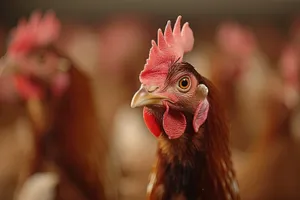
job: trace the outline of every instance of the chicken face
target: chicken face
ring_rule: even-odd
[[[177,139],[186,132],[190,132],[192,126],[194,132],[198,132],[199,128],[207,118],[209,104],[206,98],[208,93],[208,89],[203,83],[203,79],[196,71],[193,66],[182,61],[184,53],[192,50],[194,41],[193,33],[188,23],[184,24],[182,30],[180,25],[181,17],[180,15],[176,21],[173,32],[169,20],[167,24],[163,35],[161,29],[158,30],[158,45],[153,40],[148,59],[140,76],[141,87],[134,96],[132,100],[131,107],[139,107],[144,106],[144,119],[147,126],[152,133],[158,138],[163,132],[171,139]]]
[[[208,89],[205,85],[201,83],[202,78],[190,64],[186,63],[176,63],[171,66],[165,79],[160,83],[157,81],[153,81],[157,84],[151,84],[151,81],[145,81],[149,84],[142,84],[140,89],[137,91],[132,100],[131,107],[139,107],[144,106],[144,116],[145,122],[151,132],[156,136],[160,136],[163,131],[168,135],[169,139],[175,139],[180,137],[186,130],[187,126],[192,125],[196,133],[202,124],[203,124],[207,117],[209,105],[207,99]],[[153,73],[148,75],[155,78],[158,74]],[[192,123],[189,124],[187,119],[192,118]]]
[[[199,81],[200,77],[191,65],[187,64],[177,63],[171,67],[169,72],[165,80],[162,80],[163,83],[158,85],[154,84],[142,84],[140,89],[135,95],[132,102],[132,107],[137,107],[144,106],[151,107],[151,105],[156,106],[165,106],[167,105],[178,111],[183,110],[193,113],[193,112],[197,106],[198,99],[207,95],[207,89],[205,85],[200,85],[200,90],[198,90]]]
[[[28,21],[21,20],[18,25],[11,33],[11,37],[9,43],[7,52],[1,61],[2,61],[3,66],[7,66],[3,72],[5,74],[8,68],[12,71],[9,75],[12,87],[9,92],[13,92],[15,99],[23,101],[26,105],[31,119],[32,119],[39,133],[44,131],[47,124],[50,124],[50,120],[45,118],[51,115],[53,108],[56,104],[57,97],[61,97],[67,90],[70,80],[69,70],[71,66],[70,60],[64,57],[58,49],[54,47],[60,32],[60,23],[59,21],[52,12],[47,12],[43,18],[40,12],[34,12]]]
[[[4,58],[6,65],[12,65],[16,71],[13,80],[20,97],[26,100],[32,98],[39,99],[43,98],[45,91],[51,91],[54,96],[60,96],[66,89],[69,83],[68,70],[70,65],[68,61],[60,56],[58,54],[53,46],[58,37],[59,37],[61,25],[54,13],[49,11],[43,17],[41,12],[36,11],[31,16],[29,20],[21,20],[17,27],[11,32],[11,37],[6,55]]]
[[[68,86],[69,82],[69,78],[68,71],[70,68],[70,62],[66,59],[59,56],[54,52],[47,50],[37,50],[39,51],[34,51],[29,54],[24,58],[16,60],[11,60],[7,63],[14,71],[12,75],[13,85],[15,86],[18,93],[21,98],[25,100],[32,98],[39,98],[37,99],[45,98],[47,91],[51,91],[51,94],[55,96],[61,96]]]

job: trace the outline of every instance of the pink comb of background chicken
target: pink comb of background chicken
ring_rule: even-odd
[[[17,27],[13,30],[10,44],[8,48],[8,55],[14,57],[18,57],[23,56],[30,52],[33,48],[47,45],[57,39],[59,35],[60,29],[60,23],[53,12],[49,11],[45,14],[43,18],[41,12],[35,11],[31,16],[28,22],[24,19],[20,21]]]
[[[253,34],[249,30],[234,22],[228,22],[221,25],[217,34],[217,41],[222,49],[223,50],[229,54],[243,58],[248,57],[250,53],[254,50],[255,44],[255,42]]]
[[[296,51],[293,47],[289,46],[283,52],[283,54],[281,60],[281,72],[285,82],[285,84],[287,84],[293,87],[298,88],[299,81],[298,78],[299,70],[300,70],[298,66],[299,66],[299,61],[298,56]]]
[[[194,42],[194,38],[193,33],[188,23],[184,24],[181,31],[181,16],[178,16],[172,33],[171,23],[169,20],[167,23],[164,34],[163,34],[161,29],[158,30],[158,44],[152,39],[152,47],[150,50],[149,57],[147,60],[143,70],[140,75],[140,81],[144,84],[150,83],[158,86],[162,86],[162,82],[168,74],[169,67],[176,61],[181,62],[183,57],[184,53],[191,51],[193,47]]]
[[[297,50],[291,45],[284,49],[283,54],[280,61],[280,69],[282,74],[283,80],[284,92],[283,96],[282,94],[284,102],[286,106],[291,109],[295,107],[298,104],[299,100],[299,92],[298,94],[299,88],[299,83],[300,85],[299,78],[299,61],[297,53]]]

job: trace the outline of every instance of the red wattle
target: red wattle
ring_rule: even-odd
[[[160,127],[155,117],[147,107],[144,107],[143,111],[143,115],[145,123],[149,130],[155,137],[159,137],[160,136],[162,132]]]
[[[169,137],[169,139],[174,139],[178,138],[183,135],[186,128],[186,119],[183,113],[176,111],[170,110],[168,105],[166,103],[166,110],[163,116],[163,127],[165,132]]]
[[[14,78],[14,82],[19,93],[23,98],[27,100],[27,99],[34,98],[42,98],[43,95],[41,89],[37,86],[33,84],[25,77],[16,75]]]

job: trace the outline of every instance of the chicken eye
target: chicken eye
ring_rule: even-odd
[[[184,77],[180,79],[178,83],[178,89],[181,91],[185,92],[189,90],[190,88],[191,82],[189,78],[188,77]]]

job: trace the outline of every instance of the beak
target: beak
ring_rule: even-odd
[[[153,105],[163,105],[162,101],[167,99],[167,97],[162,96],[150,93],[142,86],[141,87],[135,94],[132,99],[131,104],[131,108],[142,107],[142,106]]]

